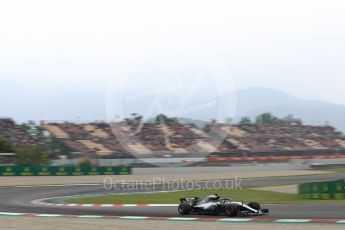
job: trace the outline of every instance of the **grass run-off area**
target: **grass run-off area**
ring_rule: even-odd
[[[246,202],[255,201],[266,204],[275,204],[298,203],[314,203],[345,202],[345,200],[309,200],[303,199],[299,194],[290,194],[256,190],[248,188],[244,188],[239,190],[216,189],[202,190],[190,190],[174,192],[160,193],[154,193],[121,195],[108,195],[96,197],[84,197],[65,200],[66,203],[85,204],[175,204],[179,203],[179,199],[183,197],[201,197],[212,194],[217,194],[224,198],[230,198],[236,201],[242,201]]]

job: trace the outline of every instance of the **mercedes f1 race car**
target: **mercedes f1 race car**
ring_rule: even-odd
[[[225,199],[221,198],[217,195],[212,195],[201,198],[196,197],[192,198],[181,198],[180,203],[178,207],[178,212],[182,215],[194,214],[201,215],[217,215],[238,216],[261,215],[270,213],[268,209],[261,209],[259,202],[251,202],[247,204],[243,202],[236,202],[230,199]]]

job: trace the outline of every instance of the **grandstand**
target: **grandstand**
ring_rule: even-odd
[[[112,126],[102,122],[84,123],[80,124],[69,122],[46,122],[41,125],[51,138],[64,144],[70,153],[79,153],[76,155],[84,157],[108,159],[117,158],[133,158],[132,153],[146,157],[161,157],[167,155],[178,157],[197,155],[213,152],[229,155],[241,153],[253,154],[258,153],[298,152],[334,152],[345,151],[345,135],[330,126],[290,125],[264,125],[260,126],[252,124],[240,125],[228,125],[219,123],[215,125],[209,133],[191,124],[184,124],[174,121],[166,124],[144,123],[138,128],[136,124],[118,123]],[[3,117],[0,121],[0,135],[17,144],[38,144],[34,137],[28,133],[23,125],[17,125],[13,120]],[[212,138],[216,136],[226,137],[220,145]],[[68,155],[74,154],[64,153]]]
[[[345,136],[334,128],[329,126],[285,125],[267,125],[263,126],[253,125],[235,125],[231,126],[223,124],[217,124],[212,134],[215,135],[225,135],[225,139],[221,145],[217,145],[209,135],[202,130],[192,125],[186,125],[176,122],[163,125],[152,123],[145,123],[138,131],[138,127],[132,124],[120,123],[116,125],[112,129],[105,123],[74,124],[70,123],[64,123],[46,124],[42,127],[51,127],[46,130],[55,137],[65,141],[67,145],[77,151],[93,153],[97,157],[129,157],[133,153],[144,156],[161,156],[168,154],[175,156],[182,156],[185,154],[198,154],[212,152],[229,153],[241,151],[254,153],[257,152],[288,151],[345,150]],[[62,135],[62,131],[56,132],[56,130],[61,130],[67,134]],[[51,126],[57,126],[53,130]]]

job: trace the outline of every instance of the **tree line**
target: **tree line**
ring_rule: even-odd
[[[45,152],[42,146],[20,145],[13,145],[11,142],[4,138],[0,138],[0,153],[14,153],[16,154],[15,159],[15,164],[19,166],[28,166],[43,165],[47,165],[50,163],[50,159],[49,155]]]
[[[291,114],[286,116],[282,118],[277,117],[270,113],[264,113],[259,115],[252,121],[251,118],[246,116],[241,118],[239,122],[240,125],[260,125],[258,126],[267,125],[302,125],[303,123],[302,119],[296,118],[292,115]]]

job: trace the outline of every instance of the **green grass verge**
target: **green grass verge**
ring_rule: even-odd
[[[114,195],[95,197],[90,197],[74,198],[65,200],[66,203],[85,204],[174,204],[179,203],[179,199],[182,197],[192,197],[196,196],[201,197],[205,195],[214,194],[219,194],[221,197],[235,199],[233,200],[246,202],[255,201],[259,201],[260,203],[271,204],[303,203],[336,203],[345,202],[345,200],[309,200],[303,199],[300,195],[296,194],[290,194],[274,192],[256,190],[248,188],[244,188],[240,190],[212,189],[208,190],[191,190],[175,192],[163,193],[134,194],[126,195]]]

